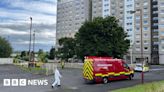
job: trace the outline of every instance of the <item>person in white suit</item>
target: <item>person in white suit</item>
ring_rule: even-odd
[[[57,68],[58,67],[55,67],[54,74],[55,81],[54,82],[52,85],[52,88],[57,85],[57,86],[61,86],[60,81],[60,79],[62,76]]]

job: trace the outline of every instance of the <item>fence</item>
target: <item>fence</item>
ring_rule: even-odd
[[[0,58],[0,64],[13,64],[13,58]]]
[[[57,65],[57,67],[61,67],[61,64],[59,63],[46,63],[41,67],[44,69],[46,69],[46,75],[54,74],[53,73],[54,69]],[[81,69],[83,65],[83,63],[65,63],[65,66],[63,67],[68,68],[77,68]]]

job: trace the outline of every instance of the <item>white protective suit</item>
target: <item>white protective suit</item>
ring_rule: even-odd
[[[56,85],[60,86],[60,78],[62,77],[58,69],[56,68],[54,72],[55,81],[54,82],[52,85],[54,87]]]

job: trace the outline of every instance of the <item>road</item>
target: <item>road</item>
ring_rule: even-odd
[[[53,75],[48,76],[40,75],[36,75],[29,73],[27,73],[21,70],[17,67],[13,65],[0,65],[0,92],[22,92],[23,89],[23,92],[110,92],[111,90],[128,87],[142,83],[140,78],[141,74],[139,73],[135,73],[135,76],[133,80],[129,80],[113,81],[107,84],[85,84],[82,77],[82,70],[80,69],[66,69],[60,70],[61,73],[63,77],[62,76],[61,82],[62,86],[61,87],[52,89],[51,86],[52,81],[53,83]],[[40,79],[47,79],[49,84],[46,86],[37,86],[13,87],[4,87],[3,84],[3,79],[6,78],[15,78]],[[150,72],[148,72],[144,73],[145,77],[145,82],[150,82],[155,81],[164,80],[164,66],[151,66],[151,68]]]

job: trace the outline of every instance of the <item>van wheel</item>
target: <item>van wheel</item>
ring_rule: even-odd
[[[106,84],[108,83],[108,78],[106,77],[103,78],[103,83]]]
[[[129,80],[132,80],[132,76],[133,77],[130,73],[129,78]]]

